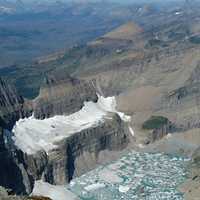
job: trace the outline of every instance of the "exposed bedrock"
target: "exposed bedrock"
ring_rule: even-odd
[[[169,134],[170,133],[174,132],[174,128],[172,124],[171,123],[170,121],[169,123],[165,124],[158,128],[156,128],[150,131],[149,134],[149,135],[145,143],[153,143],[163,138]]]
[[[98,98],[96,94],[96,91],[92,83],[93,82],[88,82],[71,77],[63,72],[61,73],[55,73],[47,77],[42,87],[41,87],[39,96],[35,99],[34,104],[34,116],[39,119],[42,119],[52,117],[52,116],[66,114],[66,115],[71,114],[80,110],[83,106],[85,101],[91,101],[96,102]]]
[[[48,163],[48,157],[46,153],[46,152],[41,150],[36,153],[32,155],[30,155],[24,154],[23,159],[24,162],[26,166],[27,173],[31,176],[33,180],[36,180],[41,179],[43,173]]]
[[[23,194],[30,193],[32,189],[33,185],[33,179],[29,175],[27,172],[25,164],[23,160],[23,154],[22,152],[12,148],[8,148],[4,142],[3,134],[3,130],[1,128],[0,133],[0,181],[0,185],[6,188],[8,188],[14,191],[14,193],[19,194]]]
[[[114,151],[118,151],[123,149],[127,147],[129,142],[129,137],[128,130],[126,125],[120,118],[117,114],[110,114],[109,118],[106,118],[105,122],[100,124],[96,127],[92,127],[86,130],[84,130],[69,137],[62,141],[58,143],[58,148],[49,153],[49,162],[44,174],[44,180],[52,184],[64,184],[69,182],[73,178],[81,175],[96,167],[98,164],[98,156],[101,151],[107,150]]]
[[[9,142],[7,135],[11,133],[7,130],[11,130],[13,126],[18,119],[30,115],[28,104],[29,103],[25,103],[23,98],[19,95],[14,87],[7,84],[4,80],[0,79],[0,164],[0,185],[10,189],[14,191],[14,192],[18,194],[25,193],[30,193],[33,185],[33,181],[26,171],[26,167],[23,161],[23,153],[19,150],[18,150]]]
[[[173,118],[173,120],[176,125],[177,130],[183,131],[188,130],[194,128],[199,128],[200,126],[200,120],[199,122],[200,114],[200,78],[199,80],[200,74],[200,63],[198,63],[189,75],[188,79],[185,81],[183,86],[168,93],[163,100],[162,109],[168,113],[172,112],[174,113]]]
[[[43,179],[46,183],[47,182],[51,184],[60,185],[68,183],[75,177],[79,176],[97,167],[100,163],[99,159],[99,155],[104,151],[120,152],[120,151],[125,149],[128,146],[130,137],[127,124],[123,121],[121,119],[118,115],[119,114],[109,113],[102,122],[99,122],[98,126],[94,126],[76,133],[56,143],[56,148],[48,152],[48,156],[45,151],[38,151],[37,153],[29,155],[25,153],[21,155],[20,159],[23,164],[26,173],[29,179],[26,181],[29,183],[33,183],[30,181]],[[32,188],[31,186],[30,192]]]
[[[4,80],[0,78],[0,126],[5,128],[8,129],[12,129],[13,126],[18,119],[30,115],[31,109],[31,105],[30,107],[29,102],[25,102],[22,96],[19,95],[16,90],[14,86],[7,84]]]

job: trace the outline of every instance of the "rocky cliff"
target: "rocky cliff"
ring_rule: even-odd
[[[67,135],[54,142],[54,147],[45,152],[43,150],[35,152],[36,151],[25,153],[22,160],[26,163],[28,173],[34,180],[38,180],[42,179],[46,182],[53,184],[59,185],[69,183],[73,178],[81,175],[96,167],[102,161],[100,158],[101,153],[105,151],[114,153],[113,152],[117,153],[129,146],[128,145],[130,141],[129,129],[128,128],[127,123],[122,120],[118,114],[109,112],[100,120],[92,125],[75,132],[71,134],[67,134],[68,129],[64,130]],[[37,131],[32,133],[27,129],[28,133],[33,135],[37,134]],[[76,120],[84,120],[80,118],[76,118]],[[52,130],[56,131],[55,126]],[[88,112],[85,109],[84,112]],[[46,131],[49,129],[47,127]]]
[[[22,118],[27,115],[27,111],[23,97],[19,95],[14,87],[8,84],[2,79],[0,77],[0,126],[2,127],[6,127],[7,129],[11,129],[15,122],[20,118]]]
[[[96,90],[91,82],[82,81],[78,79],[70,77],[67,73],[62,71],[60,72],[55,72],[54,74],[50,75],[46,78],[44,83],[41,88],[39,96],[34,100],[34,116],[39,119],[49,118],[49,117],[57,115],[61,115],[65,114],[66,115],[71,114],[79,110],[83,107],[85,101],[92,101],[96,102],[97,100]]]
[[[33,180],[31,176],[27,173],[26,166],[23,160],[23,153],[11,147],[6,145],[5,143],[4,136],[3,129],[1,129],[0,136],[0,159],[1,163],[0,168],[0,185],[10,189],[14,191],[17,194],[23,194],[30,193],[32,189],[33,185]]]
[[[25,105],[24,99],[18,94],[15,88],[7,84],[4,80],[0,79],[0,163],[1,161],[0,170],[0,185],[13,190],[18,194],[24,193],[28,193],[32,190],[33,183],[31,178],[26,171],[26,166],[23,160],[23,153],[15,148],[10,142],[10,136],[12,135],[9,130],[11,130],[13,126],[18,119],[27,115],[28,114],[28,110]]]
[[[105,120],[105,122],[100,124],[96,127],[92,127],[75,134],[66,139],[59,142],[58,148],[54,150],[49,153],[49,162],[45,171],[44,177],[45,181],[49,182],[53,184],[65,184],[75,177],[79,176],[85,173],[94,168],[98,165],[99,161],[99,157],[98,157],[101,152],[106,150],[111,151],[118,151],[122,150],[128,146],[129,140],[129,136],[128,132],[127,127],[117,114],[110,114],[109,118]]]

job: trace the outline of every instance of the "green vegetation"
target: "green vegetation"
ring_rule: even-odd
[[[169,120],[166,118],[162,116],[151,116],[148,120],[143,123],[142,128],[148,130],[157,129],[162,127],[162,126],[167,124]]]
[[[194,36],[190,38],[190,42],[194,44],[200,44],[200,36]]]
[[[168,46],[167,43],[161,40],[155,39],[150,39],[146,45],[146,48],[159,47],[167,47]]]
[[[193,163],[198,166],[200,166],[200,148],[198,148],[194,153],[192,156],[193,160]]]
[[[170,32],[168,37],[171,39],[177,41],[175,40],[180,40],[185,38],[186,37],[186,33],[184,33],[180,32],[182,33],[172,32],[174,31]]]

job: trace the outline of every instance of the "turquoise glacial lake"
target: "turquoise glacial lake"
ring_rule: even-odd
[[[136,152],[132,152],[119,159],[119,160],[108,165],[102,166],[78,178],[73,180],[70,184],[68,189],[74,193],[82,200],[183,200],[183,196],[177,189],[180,184],[183,183],[187,176],[186,166],[188,162],[188,159],[181,157],[176,157],[159,153],[159,154],[140,153]]]

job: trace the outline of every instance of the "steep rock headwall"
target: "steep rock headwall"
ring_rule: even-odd
[[[176,129],[179,131],[183,131],[188,130],[194,128],[199,128],[200,126],[200,78],[199,80],[200,74],[200,63],[198,63],[189,75],[189,77],[184,83],[182,87],[177,88],[177,89],[170,92],[164,97],[162,107],[166,113],[169,112],[173,112],[175,113],[173,118],[175,118],[173,120],[176,125]]]
[[[46,153],[47,152],[40,150],[42,151],[39,151],[35,154],[31,155],[23,154],[23,163],[25,163],[27,173],[30,175],[33,180],[38,180],[42,178],[42,175],[48,163],[48,157]]]
[[[19,194],[30,193],[32,189],[33,184],[32,179],[27,172],[25,164],[23,161],[23,153],[15,148],[10,142],[9,137],[10,132],[7,130],[11,130],[16,121],[20,118],[22,118],[30,114],[28,107],[23,98],[19,95],[14,87],[8,84],[0,78],[0,164],[1,162],[0,169],[0,185],[10,189],[14,191],[15,193]]]
[[[68,115],[78,111],[83,107],[85,101],[92,101],[96,102],[98,98],[96,94],[96,90],[93,86],[92,82],[88,82],[74,78],[70,77],[63,72],[61,73],[56,73],[47,77],[42,87],[41,87],[39,96],[35,99],[34,104],[34,116],[38,119],[42,119],[51,117],[57,115],[61,115],[65,114]]]
[[[59,143],[58,148],[49,153],[49,162],[44,175],[44,180],[52,184],[65,184],[69,182],[73,178],[81,175],[96,167],[98,164],[98,156],[101,151],[107,150],[114,151],[118,151],[126,148],[129,142],[129,138],[127,126],[125,124],[118,115],[115,114],[110,116],[110,118],[106,119],[104,123],[99,124],[99,126],[90,128],[82,131],[73,135]]]
[[[0,78],[0,126],[3,127],[7,129],[11,129],[12,127],[19,118],[22,118],[28,115],[29,115],[29,108],[31,111],[31,107],[32,106],[28,107],[28,103],[25,103],[23,97],[18,94],[14,86],[7,84],[4,80]]]
[[[7,148],[7,144],[5,144],[4,140],[4,136],[3,129],[1,129],[0,132],[0,181],[0,185],[6,188],[8,188],[12,190],[17,194],[23,194],[30,193],[32,189],[33,185],[33,180],[29,175],[27,172],[25,164],[23,161],[23,153],[13,148]]]
[[[151,133],[150,136],[151,134],[150,138],[151,142],[154,142],[161,139],[167,135],[168,134],[172,132],[173,131],[173,127],[171,123],[172,122],[168,122],[168,123],[159,128],[154,129]]]

